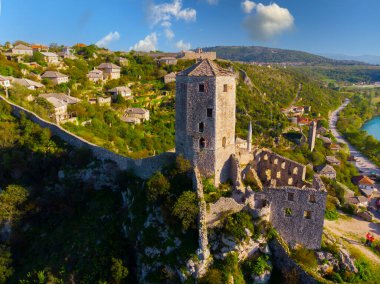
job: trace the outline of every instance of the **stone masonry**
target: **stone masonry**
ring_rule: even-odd
[[[176,151],[177,155],[182,155],[187,159],[191,161],[193,165],[198,167],[202,176],[207,177],[214,177],[214,184],[218,186],[220,182],[224,182],[229,178],[230,168],[230,158],[235,152],[235,120],[236,98],[236,85],[234,73],[228,70],[223,69],[213,62],[209,60],[204,60],[181,72],[177,75],[176,88]]]

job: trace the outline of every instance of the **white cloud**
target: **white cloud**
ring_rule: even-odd
[[[251,13],[254,8],[255,8],[256,4],[255,2],[248,0],[246,0],[241,3],[241,6],[244,12],[248,14]]]
[[[148,8],[148,15],[151,25],[154,26],[160,23],[169,22],[174,19],[179,20],[183,20],[187,22],[194,21],[196,20],[196,10],[192,8],[183,8],[182,0],[172,0],[171,4],[167,2],[168,3],[157,4],[151,3]]]
[[[135,45],[130,48],[130,50],[141,51],[149,52],[150,51],[154,51],[158,48],[156,48],[158,41],[158,39],[156,33],[151,33],[142,40],[138,41]]]
[[[246,17],[244,24],[250,35],[253,40],[268,40],[274,37],[292,29],[294,25],[294,18],[288,9],[280,7],[275,3],[270,4],[266,6],[260,2],[259,4],[255,5],[252,11],[254,10],[254,13]]]
[[[181,40],[177,42],[176,45],[177,49],[182,50],[189,50],[191,48],[191,44],[190,43],[186,43],[182,40]]]
[[[206,0],[207,3],[211,5],[215,5],[218,4],[219,0]]]
[[[112,42],[120,39],[120,35],[116,30],[115,32],[111,32],[97,42],[96,45],[99,47],[106,47]]]
[[[175,36],[174,32],[169,28],[166,28],[164,31],[165,37],[170,40],[174,38]]]
[[[165,21],[161,23],[161,26],[166,28],[170,28],[172,24],[170,23],[172,22],[166,21]]]

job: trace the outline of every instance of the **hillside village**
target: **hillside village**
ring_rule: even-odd
[[[347,95],[324,87],[314,80],[287,69],[248,65],[218,59],[215,52],[192,51],[173,53],[112,52],[92,45],[78,44],[71,47],[54,45],[46,46],[18,42],[0,47],[0,76],[1,94],[7,101],[31,111],[42,119],[59,126],[85,140],[119,155],[118,159],[149,159],[162,153],[177,156],[173,161],[174,169],[164,165],[145,182],[128,178],[128,188],[120,187],[127,218],[121,230],[126,238],[136,238],[136,262],[140,264],[134,273],[140,282],[180,281],[184,282],[195,277],[209,283],[224,270],[228,271],[228,281],[243,279],[257,283],[267,283],[277,268],[284,276],[291,271],[300,283],[314,283],[339,279],[349,282],[363,281],[362,264],[338,237],[324,227],[324,221],[340,219],[342,212],[371,223],[379,220],[380,200],[379,176],[373,172],[360,172],[355,168],[356,158],[350,153],[347,145],[338,141],[331,131],[328,122],[330,113],[347,99]],[[93,173],[107,187],[116,182],[116,170],[111,158],[92,168],[84,168],[78,179],[90,184],[85,171]],[[135,192],[146,187],[148,195],[143,197]],[[155,241],[150,234],[157,229],[161,230]],[[58,180],[64,180],[67,171],[60,171]],[[146,208],[146,212],[140,213],[137,204]],[[188,211],[191,216],[187,218],[183,211]],[[170,195],[168,188],[175,190]]]

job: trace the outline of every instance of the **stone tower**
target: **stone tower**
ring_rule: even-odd
[[[182,155],[198,167],[202,176],[209,177],[214,177],[214,184],[216,185],[227,180],[230,175],[230,156],[235,153],[235,124],[236,94],[236,84],[234,75],[231,71],[225,70],[210,60],[206,59],[179,73],[176,79],[176,118],[175,135],[176,151],[177,155]]]
[[[313,151],[315,147],[316,133],[317,122],[313,121],[312,121],[309,127],[309,135],[308,139],[309,149],[311,152]]]

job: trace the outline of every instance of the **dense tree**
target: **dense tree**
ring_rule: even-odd
[[[181,221],[183,231],[184,230],[186,230],[196,225],[196,219],[199,213],[198,200],[195,192],[189,191],[184,191],[175,203],[173,209],[172,214],[176,217]]]

